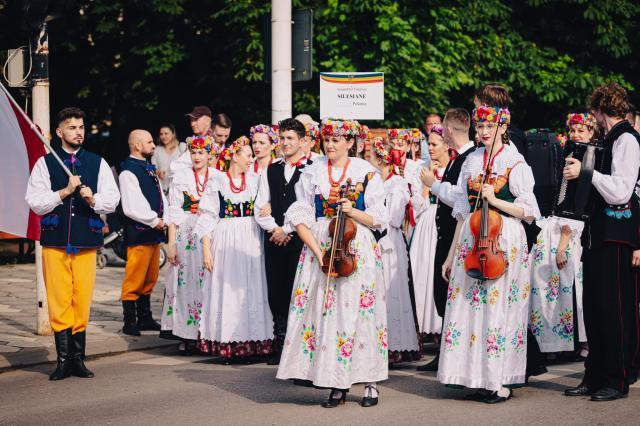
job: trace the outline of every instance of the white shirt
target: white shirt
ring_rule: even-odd
[[[431,193],[434,195],[447,206],[452,207],[462,190],[457,186],[447,182],[435,181],[431,188]],[[473,148],[474,144],[471,140],[458,150],[458,156]],[[454,164],[452,163],[458,159],[451,161],[449,168]]]
[[[137,177],[131,171],[125,170],[120,173],[119,178],[121,197],[121,202],[124,214],[131,219],[153,228],[158,224],[163,217],[159,217],[157,213],[152,210],[140,187]],[[163,212],[165,215],[169,207],[165,196],[164,191],[160,191],[163,205],[164,207]]]
[[[632,134],[628,133],[624,133],[614,142],[612,150],[612,158],[611,175],[603,174],[597,171],[593,172],[592,182],[594,186],[602,196],[606,202],[612,205],[619,205],[628,202],[633,192],[636,185],[637,174],[640,167],[640,148],[638,142]]]
[[[30,176],[25,197],[26,202],[35,213],[40,216],[48,214],[63,202],[58,191],[52,191],[51,186],[50,174],[46,163],[44,155],[35,164]],[[95,202],[93,209],[96,214],[108,214],[114,212],[120,200],[120,194],[111,170],[109,166],[104,159],[101,159],[98,175],[97,192],[93,195]],[[79,150],[75,150],[74,154]]]
[[[187,150],[187,145],[183,142],[179,142],[177,147],[170,154],[167,150],[165,146],[161,145],[157,146],[151,159],[151,163],[155,165],[159,171],[162,171],[166,173],[165,177],[161,181],[164,189],[168,190],[170,183],[170,166],[173,161],[179,158],[181,154]]]
[[[260,216],[260,212],[265,205],[271,202],[270,194],[270,190],[267,177],[267,173],[261,173],[257,196],[255,202],[255,217],[256,221],[261,228],[268,232],[275,230],[278,226],[272,215],[264,216]],[[284,167],[284,175],[286,183],[289,183],[297,167],[293,167],[289,163],[285,162]],[[284,232],[287,234],[294,232],[293,226],[289,223],[285,223],[282,227]],[[307,160],[305,158],[304,163],[306,164]],[[277,160],[281,162],[285,160]]]

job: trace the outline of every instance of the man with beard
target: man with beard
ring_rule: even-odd
[[[155,167],[149,162],[155,147],[151,134],[147,131],[138,129],[131,132],[128,139],[130,155],[122,164],[119,179],[122,198],[122,209],[126,219],[124,225],[124,237],[127,248],[127,261],[121,294],[124,316],[123,334],[139,336],[141,330],[160,330],[160,324],[153,319],[150,304],[150,296],[157,281],[159,272],[160,244],[166,242],[165,231],[164,213],[167,203],[156,173]]]
[[[102,222],[99,215],[114,212],[120,198],[114,177],[106,161],[99,156],[83,149],[85,130],[83,110],[71,107],[58,112],[56,133],[61,140],[61,147],[54,149],[73,175],[67,175],[52,153],[40,158],[33,168],[25,197],[31,209],[41,217],[41,238],[44,279],[46,287],[50,321],[54,332],[57,356],[57,368],[50,376],[50,380],[61,380],[72,375],[85,378],[94,377],[93,373],[84,366],[86,334],[95,279],[97,249],[103,245]]]

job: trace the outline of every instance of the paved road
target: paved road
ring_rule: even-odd
[[[559,393],[564,387],[577,384],[580,376],[581,364],[565,364],[552,367],[550,373],[533,380],[530,387],[518,390],[512,400],[496,406],[461,400],[466,391],[447,389],[438,383],[432,373],[415,373],[415,364],[408,364],[406,368],[390,371],[390,379],[380,386],[381,402],[378,407],[363,409],[357,404],[362,394],[362,386],[353,387],[347,405],[334,409],[322,409],[318,404],[326,397],[327,391],[299,387],[275,379],[275,368],[262,364],[226,366],[214,363],[212,357],[177,357],[171,348],[137,351],[90,361],[89,366],[97,373],[94,379],[73,378],[54,383],[46,379],[52,365],[42,365],[0,374],[0,424],[96,424],[139,425],[213,424],[217,425],[312,424],[393,424],[545,424],[640,424],[640,386],[633,386],[629,399],[607,403],[594,403],[582,398],[566,398]]]

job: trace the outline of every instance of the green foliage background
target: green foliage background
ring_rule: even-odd
[[[512,110],[515,123],[524,128],[559,126],[567,109],[582,104],[594,86],[607,79],[617,80],[633,92],[640,84],[638,59],[640,3],[632,0],[587,1],[583,0],[451,0],[447,1],[425,0],[293,0],[294,7],[314,9],[314,80],[294,85],[294,114],[305,112],[318,117],[318,71],[385,71],[386,120],[371,125],[419,127],[426,112],[442,112],[451,106],[471,107],[472,92],[485,82],[501,82],[509,87],[514,103]],[[107,150],[116,156],[124,156],[124,136],[134,126],[154,129],[162,121],[177,122],[184,138],[188,129],[183,116],[195,104],[209,104],[215,112],[227,112],[234,121],[233,137],[245,132],[251,124],[270,122],[270,86],[261,80],[264,72],[261,16],[270,12],[270,1],[258,0],[66,0],[64,17],[50,24],[52,110],[74,103],[86,109],[99,128],[111,132]],[[6,2],[0,0],[0,16]]]

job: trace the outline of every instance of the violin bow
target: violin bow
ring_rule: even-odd
[[[498,114],[498,126],[496,127],[496,131],[493,138],[487,159],[487,164],[485,168],[482,183],[480,188],[480,192],[477,197],[475,206],[474,207],[474,211],[478,210],[480,199],[484,197],[481,196],[483,186],[487,181],[492,157],[494,148],[495,142],[497,138],[498,130],[503,113],[501,110]]]
[[[327,307],[330,283],[334,260],[335,253],[338,228],[342,212],[341,205],[338,205],[336,209],[336,219],[334,231],[334,236],[332,240],[330,257],[325,289],[324,297],[322,315],[326,315],[327,311]],[[340,190],[340,199],[344,197],[344,185]]]

